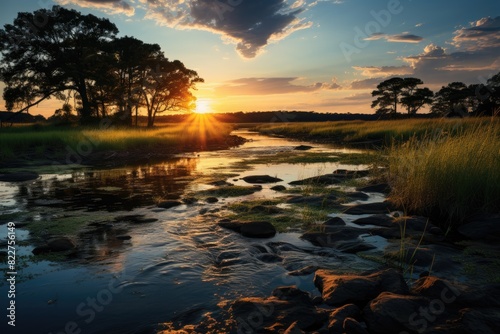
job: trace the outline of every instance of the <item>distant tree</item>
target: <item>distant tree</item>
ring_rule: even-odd
[[[190,91],[195,88],[196,83],[204,82],[204,80],[198,76],[197,72],[186,68],[183,63],[177,60],[170,61],[162,55],[158,55],[155,59],[150,60],[147,69],[144,73],[141,92],[147,112],[148,121],[146,126],[153,127],[156,115],[168,111],[179,111],[192,109],[195,98]]]
[[[422,107],[427,104],[433,104],[433,99],[434,93],[430,89],[425,87],[426,88],[419,88],[415,89],[412,93],[403,93],[403,97],[401,99],[401,104],[407,108],[409,115],[415,115],[418,111]]]
[[[20,12],[12,24],[7,24],[0,31],[0,52],[2,56],[2,62],[0,66],[0,79],[5,82],[4,98],[8,109],[18,108],[22,111],[47,99],[54,97],[64,99],[67,92],[73,90],[77,92],[81,103],[80,115],[83,121],[89,120],[92,116],[93,112],[89,96],[89,92],[104,75],[101,68],[96,68],[96,63],[101,63],[107,55],[103,50],[105,46],[118,32],[116,26],[106,19],[98,18],[90,14],[84,15],[74,10],[69,10],[59,6],[55,6],[50,9],[40,9],[32,13]]]
[[[469,97],[470,99],[471,93],[468,86],[461,82],[452,82],[447,85],[442,87],[435,95],[434,102],[431,108],[431,112],[444,115],[451,112],[457,113],[462,115],[466,115],[469,113],[468,102]]]
[[[473,94],[473,100],[475,103],[476,108],[473,110],[476,115],[500,116],[500,72],[489,79],[486,84],[487,85],[482,84],[474,85],[469,86],[472,94]]]
[[[377,85],[377,89],[372,92],[372,97],[377,97],[372,103],[371,108],[379,107],[376,111],[377,114],[396,114],[400,96],[401,96],[404,85],[404,79],[396,77],[384,81]]]
[[[417,86],[423,84],[422,80],[417,78],[403,78],[395,77],[381,82],[372,93],[372,97],[377,97],[372,103],[371,108],[379,107],[375,110],[377,114],[386,114],[395,115],[397,112],[398,103],[405,107],[410,115],[414,114],[423,106],[432,102],[433,93],[427,88],[417,88]]]

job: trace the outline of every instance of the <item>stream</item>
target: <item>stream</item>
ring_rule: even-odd
[[[289,187],[288,182],[332,172],[337,169],[363,169],[368,166],[344,165],[335,163],[283,164],[257,164],[248,169],[231,167],[236,162],[257,157],[271,157],[278,152],[287,152],[302,144],[314,146],[309,152],[348,153],[364,152],[263,136],[243,130],[233,132],[249,140],[244,145],[228,150],[187,154],[154,165],[125,167],[110,169],[88,168],[72,170],[64,174],[43,173],[38,180],[20,183],[0,183],[0,209],[2,213],[28,212],[30,223],[39,224],[43,236],[43,225],[65,220],[77,224],[80,220],[95,227],[78,234],[78,255],[66,261],[29,261],[23,268],[22,257],[30,255],[34,247],[30,236],[20,223],[16,230],[18,267],[18,282],[16,286],[16,333],[155,333],[161,323],[177,327],[200,322],[217,316],[225,302],[241,296],[267,296],[278,286],[293,285],[314,295],[320,295],[313,284],[312,275],[290,276],[288,272],[312,265],[340,271],[362,271],[376,268],[379,264],[329,248],[318,247],[300,238],[301,230],[294,229],[267,239],[250,239],[216,225],[228,204],[244,200],[276,198],[283,195],[269,189],[277,184]],[[268,175],[280,178],[282,182],[262,185],[263,189],[251,195],[221,199],[216,203],[199,202],[162,210],[154,204],[160,199],[178,199],[187,194],[211,188],[206,179],[220,179],[239,185],[249,185],[241,179],[249,175]],[[5,312],[8,287],[4,281],[0,287],[1,307]],[[6,235],[7,221],[0,221],[0,235]],[[381,201],[382,195],[370,193],[369,201]],[[350,217],[344,214],[343,219],[349,224]],[[7,324],[3,318],[1,328]],[[125,235],[131,238],[116,238]]]

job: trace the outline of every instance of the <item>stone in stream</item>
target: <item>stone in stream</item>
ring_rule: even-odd
[[[379,184],[371,185],[363,187],[359,187],[355,189],[358,191],[367,192],[375,192],[384,194],[388,194],[390,191],[390,186],[386,183],[381,183]]]
[[[304,145],[300,145],[295,147],[294,146],[294,150],[298,150],[303,151],[309,150],[313,148],[312,146]]]
[[[132,237],[128,235],[120,235],[116,236],[116,239],[126,241],[126,240],[130,240]]]
[[[374,298],[382,292],[386,291],[403,294],[408,293],[408,288],[401,274],[393,269],[389,269],[373,273],[369,275],[339,275],[332,271],[320,269],[316,273],[314,279],[315,286],[319,289],[326,304],[333,306],[338,306],[350,303],[362,305]]]
[[[346,214],[356,215],[369,214],[386,214],[394,210],[395,208],[393,204],[387,201],[379,202],[355,205],[347,208],[344,212]]]
[[[35,172],[25,171],[19,171],[21,172],[4,173],[0,173],[0,181],[5,182],[21,182],[34,180],[39,178],[39,174]]]
[[[369,334],[369,333],[365,327],[359,322],[356,319],[349,317],[345,319],[344,318],[343,326],[344,332],[350,334]]]
[[[367,217],[365,217],[354,220],[353,223],[360,225],[374,225],[380,227],[393,227],[397,226],[394,223],[394,218],[391,217],[385,214],[377,214]]]
[[[319,269],[319,267],[312,265],[310,265],[293,271],[288,272],[288,275],[293,276],[304,276],[309,275],[313,273],[317,270]]]
[[[341,183],[341,179],[337,178],[335,174],[324,174],[326,175],[317,176],[295,181],[289,182],[290,185],[308,185],[312,184],[331,185]]]
[[[221,227],[226,228],[239,233],[246,237],[255,238],[270,238],[275,236],[276,230],[272,224],[268,222],[244,222],[222,221],[217,224]]]
[[[56,252],[62,252],[75,250],[76,246],[74,242],[70,239],[66,237],[60,237],[54,238],[48,240],[47,244],[41,246],[35,247],[31,252],[36,255],[45,253]]]
[[[365,177],[369,175],[370,171],[366,170],[356,170],[336,169],[332,174],[339,178],[348,179],[358,178]]]
[[[342,306],[335,309],[330,313],[329,318],[329,322],[328,327],[329,333],[343,333],[344,331],[343,325],[346,318],[357,318],[361,315],[361,311],[359,307],[354,304],[346,304]]]
[[[282,185],[277,185],[272,187],[269,189],[276,191],[285,191],[286,189],[286,187]]]
[[[205,203],[206,202],[211,204],[216,203],[220,200],[216,197],[212,197],[214,196],[210,197],[208,197],[205,199]]]
[[[166,200],[161,202],[157,205],[157,206],[164,209],[167,209],[181,205],[182,205],[182,202],[175,200]]]
[[[241,178],[246,182],[251,184],[268,183],[274,183],[282,181],[281,179],[267,175],[252,175]]]

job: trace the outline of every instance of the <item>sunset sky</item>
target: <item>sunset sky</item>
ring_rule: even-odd
[[[427,87],[435,91],[450,82],[481,83],[500,71],[500,0],[417,1],[406,0],[202,0],[41,0],[37,1],[5,1],[0,4],[0,22],[2,26],[13,21],[19,11],[30,12],[57,4],[109,19],[118,26],[119,36],[130,35],[149,43],[159,43],[168,58],[181,60],[186,66],[197,71],[205,81],[195,94],[205,109],[218,112],[265,110],[314,110],[319,112],[358,113],[370,113],[371,92],[379,82],[391,76],[414,76],[422,79]],[[52,100],[38,107],[31,108],[29,113],[49,116],[61,105],[61,101]],[[5,108],[1,100],[0,110]]]

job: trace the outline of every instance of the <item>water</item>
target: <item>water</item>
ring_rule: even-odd
[[[178,326],[201,321],[209,314],[216,318],[221,311],[220,305],[239,296],[265,296],[278,286],[295,284],[301,289],[318,294],[312,283],[312,275],[298,277],[288,276],[287,272],[315,264],[322,267],[346,271],[372,269],[374,264],[352,255],[342,254],[331,249],[322,249],[300,239],[300,233],[281,233],[270,239],[249,239],[215,225],[220,218],[217,212],[200,215],[199,210],[204,208],[214,211],[239,198],[223,200],[215,204],[199,203],[179,206],[168,210],[158,210],[154,203],[160,198],[177,199],[190,192],[209,188],[202,181],[206,176],[228,173],[239,175],[224,178],[233,183],[243,185],[242,177],[254,174],[266,174],[284,179],[282,183],[330,172],[338,168],[366,168],[332,163],[258,165],[242,172],[231,168],[230,163],[292,150],[296,145],[307,144],[241,131],[237,133],[252,141],[231,150],[184,155],[152,166],[133,166],[107,170],[86,169],[62,175],[45,174],[37,181],[18,184],[0,184],[0,210],[5,213],[28,212],[33,221],[40,224],[50,224],[68,216],[99,224],[107,224],[108,228],[90,229],[78,236],[79,252],[75,259],[63,262],[40,261],[22,269],[22,280],[16,285],[16,332],[21,333],[104,333],[153,333],[159,324],[168,322]],[[115,217],[133,214],[158,221],[139,224]],[[264,189],[245,198],[267,198],[278,196],[264,184]],[[314,152],[351,152],[315,144]],[[29,254],[34,247],[29,243],[18,247],[18,255]],[[17,232],[18,240],[30,238],[20,227]],[[130,235],[130,240],[117,240],[116,235]],[[1,296],[8,294],[5,283],[0,289]],[[6,304],[3,296],[1,308],[5,310]]]

